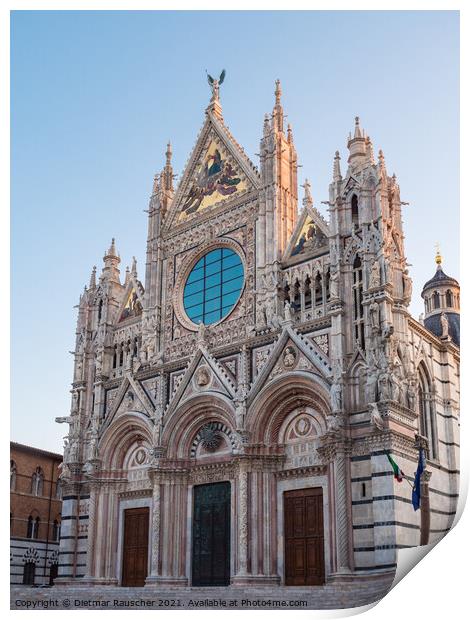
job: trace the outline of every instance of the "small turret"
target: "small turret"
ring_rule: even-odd
[[[120,258],[116,250],[115,244],[115,240],[113,237],[110,247],[103,258],[104,265],[101,278],[113,282],[120,283],[119,275],[120,273],[118,266],[120,262]]]
[[[433,278],[426,282],[423,288],[421,295],[424,300],[425,307],[424,324],[427,329],[443,340],[451,340],[458,346],[460,346],[460,286],[457,280],[445,274],[442,268],[442,257],[438,248],[435,260],[437,267]]]
[[[360,127],[360,120],[357,115],[355,118],[355,128],[353,138],[350,133],[347,145],[349,152],[348,162],[353,169],[364,162],[366,154],[366,141],[365,132]]]

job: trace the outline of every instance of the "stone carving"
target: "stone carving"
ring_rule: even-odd
[[[302,417],[297,420],[297,421],[294,428],[297,434],[298,435],[302,437],[303,436],[308,435],[311,429],[311,423],[308,417]]]
[[[369,289],[371,289],[379,287],[381,283],[380,272],[380,267],[379,263],[377,259],[375,259],[371,266],[369,278]]]
[[[329,284],[330,288],[330,295],[331,299],[337,299],[339,296],[339,274],[337,270],[331,272]]]
[[[449,336],[449,322],[446,313],[441,313],[440,317],[440,321],[442,330],[441,338],[446,340]]]
[[[201,429],[200,434],[201,440],[201,444],[206,451],[212,452],[216,451],[220,446],[222,442],[222,438],[220,434],[215,425],[211,424],[207,424]]]
[[[289,368],[290,368],[294,367],[296,363],[297,357],[295,349],[291,346],[288,346],[284,351],[282,360],[284,367]]]
[[[285,321],[289,322],[293,321],[294,316],[294,312],[290,302],[286,300],[284,306],[284,317]]]
[[[196,375],[196,382],[198,386],[203,387],[207,386],[210,382],[210,374],[209,370],[205,367],[201,367],[197,370]]]
[[[380,328],[380,310],[379,305],[374,299],[369,307],[370,322],[373,333],[377,333]]]
[[[373,403],[369,403],[369,407],[371,422],[371,424],[375,426],[380,430],[384,430],[384,421],[380,412],[378,406],[376,402],[371,402]]]
[[[333,381],[332,385],[330,389],[330,395],[331,407],[333,412],[337,412],[341,411],[342,407],[342,373],[341,368],[338,362],[335,365],[333,377]]]
[[[125,398],[125,405],[127,409],[129,409],[133,408],[134,404],[134,399],[135,401],[134,395],[132,391],[128,391]]]

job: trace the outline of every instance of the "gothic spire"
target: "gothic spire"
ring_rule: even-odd
[[[282,93],[280,81],[278,78],[275,83],[275,104],[273,110],[273,127],[275,131],[282,133],[283,131],[283,116],[284,118],[283,108],[281,104],[281,97]]]
[[[166,161],[165,166],[163,170],[164,190],[172,193],[174,189],[173,184],[173,179],[174,177],[172,163],[172,150],[171,143],[169,140],[167,144],[167,149],[165,153]]]

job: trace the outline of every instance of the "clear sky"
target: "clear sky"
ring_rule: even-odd
[[[11,63],[12,157],[11,181],[12,265],[12,440],[60,451],[68,426],[54,424],[55,416],[68,415],[76,318],[74,307],[95,263],[100,270],[104,252],[114,235],[122,260],[122,274],[135,254],[140,277],[143,281],[148,201],[154,173],[163,166],[166,141],[172,139],[175,171],[181,173],[196,139],[210,95],[204,70],[216,75],[225,67],[227,75],[221,94],[225,122],[256,165],[264,113],[272,110],[275,78],[281,79],[285,112],[292,126],[301,169],[299,183],[309,177],[315,202],[324,215],[335,149],[340,149],[344,173],[347,158],[346,139],[358,114],[377,151],[383,149],[389,174],[396,172],[403,200],[411,203],[404,208],[405,246],[414,283],[413,315],[421,313],[421,285],[434,274],[435,242],[440,241],[445,271],[458,279],[459,197],[459,27],[458,12],[24,12],[12,13]]]

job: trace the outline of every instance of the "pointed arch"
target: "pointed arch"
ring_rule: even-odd
[[[162,436],[162,445],[167,446],[167,458],[190,458],[194,441],[198,433],[204,425],[213,422],[220,423],[230,430],[230,435],[235,433],[234,423],[235,419],[235,414],[230,400],[220,393],[206,392],[202,394],[198,394],[188,399],[173,411],[165,424]]]
[[[438,459],[438,448],[437,425],[434,398],[432,386],[432,379],[426,366],[423,361],[419,363],[417,372],[418,376],[418,428],[420,435],[424,436],[428,441],[429,458],[433,459]]]
[[[139,441],[143,443],[151,444],[152,436],[152,427],[148,418],[143,414],[136,412],[129,412],[117,418],[106,430],[100,440],[100,452],[104,469],[122,469],[126,455],[133,444]]]
[[[312,373],[297,371],[279,377],[268,383],[254,399],[247,414],[245,427],[251,433],[252,443],[263,443],[267,445],[276,444],[281,426],[285,418],[293,409],[304,406],[312,407],[324,420],[326,429],[326,417],[330,411],[329,396],[322,384]]]

